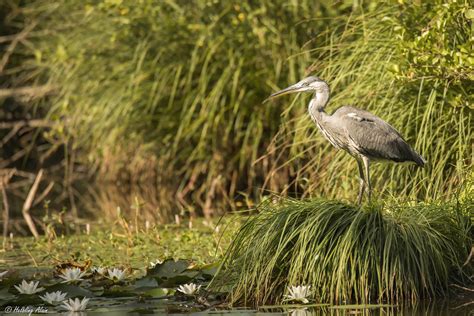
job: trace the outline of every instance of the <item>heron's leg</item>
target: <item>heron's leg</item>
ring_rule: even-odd
[[[357,201],[358,205],[361,205],[363,194],[365,187],[365,181],[362,162],[360,159],[356,159],[358,165],[359,173],[359,183],[360,181],[358,197]]]
[[[366,181],[367,189],[368,199],[370,202],[371,196],[371,185],[370,181],[369,164],[369,160],[367,157],[363,157],[363,161],[365,169]]]

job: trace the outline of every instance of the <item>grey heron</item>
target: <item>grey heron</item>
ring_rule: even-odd
[[[267,100],[290,93],[305,92],[313,92],[314,96],[309,103],[308,110],[311,118],[327,140],[338,149],[343,149],[356,159],[359,170],[360,181],[358,199],[358,204],[361,204],[364,191],[366,188],[369,201],[371,196],[371,188],[369,172],[370,161],[386,160],[396,162],[413,162],[422,168],[426,162],[404,139],[395,128],[377,116],[366,111],[349,106],[343,106],[337,109],[333,114],[329,115],[324,110],[329,101],[330,95],[329,85],[323,80],[314,76],[310,76],[287,88],[272,94]]]

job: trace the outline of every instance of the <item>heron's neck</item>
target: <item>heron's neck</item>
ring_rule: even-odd
[[[324,113],[324,109],[327,104],[329,100],[329,91],[325,91],[321,92],[315,92],[314,96],[310,101],[308,109],[312,118],[312,119],[316,121],[321,119],[322,116],[326,115],[325,111]]]

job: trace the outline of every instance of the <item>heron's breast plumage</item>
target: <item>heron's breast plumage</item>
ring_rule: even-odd
[[[332,133],[324,127],[322,126],[320,122],[314,119],[313,120],[318,128],[326,139],[335,147],[339,149],[345,149],[344,143],[341,138],[340,136],[335,133]]]
[[[322,109],[318,108],[317,103],[312,100],[308,108],[308,111],[312,120],[316,125],[326,139],[335,147],[339,149],[345,149],[344,142],[342,138],[341,140],[341,135],[335,132],[333,128],[328,128],[328,122],[323,121],[329,117]]]

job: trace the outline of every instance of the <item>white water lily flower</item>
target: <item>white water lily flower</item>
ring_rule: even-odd
[[[126,276],[126,271],[121,269],[115,268],[112,269],[108,269],[108,275],[109,279],[120,281],[124,280]]]
[[[294,286],[288,287],[288,290],[289,294],[285,296],[285,300],[293,301],[297,301],[301,302],[305,304],[309,303],[308,297],[311,296],[311,286],[307,286],[302,285],[298,286]]]
[[[23,280],[21,284],[17,285],[14,285],[14,286],[18,291],[19,293],[24,294],[35,294],[45,289],[43,287],[39,287],[38,289],[39,281],[34,281],[28,282],[24,280]]]
[[[78,268],[67,268],[59,277],[63,279],[62,283],[69,283],[73,282],[82,281],[84,276],[87,273]]]
[[[313,313],[306,308],[301,308],[297,309],[289,310],[289,315],[292,316],[311,316],[312,314]]]
[[[106,268],[102,267],[92,267],[91,270],[94,274],[95,273],[99,274],[104,275],[106,271]]]
[[[150,263],[150,268],[153,268],[157,265],[159,265],[163,263],[163,261],[158,259],[153,262],[152,260]]]
[[[71,312],[77,312],[84,311],[87,307],[87,305],[90,299],[85,297],[84,296],[82,300],[78,299],[80,298],[71,299],[71,298],[67,300],[62,303],[61,307]]]
[[[197,285],[193,283],[191,283],[187,284],[181,285],[176,289],[180,292],[187,295],[192,295],[199,291],[199,290],[201,287],[201,285]]]
[[[46,302],[52,305],[55,303],[56,303],[64,301],[67,295],[67,293],[62,293],[61,291],[58,291],[54,292],[46,292],[44,296],[40,296],[41,299]]]
[[[0,273],[0,282],[2,280],[3,276],[5,276],[8,272],[8,270],[1,272]]]

